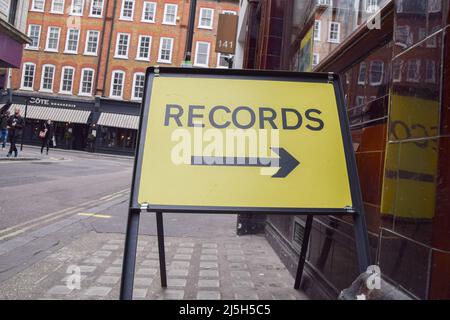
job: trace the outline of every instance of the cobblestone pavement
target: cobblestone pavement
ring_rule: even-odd
[[[164,290],[160,286],[158,252],[156,236],[140,236],[139,240],[134,289],[134,299],[308,299],[303,293],[293,289],[294,280],[263,236],[248,236],[217,239],[204,239],[188,237],[166,237],[166,254],[168,278],[168,287]],[[67,246],[60,249],[39,262],[4,282],[0,286],[0,299],[11,299],[19,297],[23,299],[118,299],[119,293],[124,236],[119,234],[89,232]],[[81,274],[80,288],[73,288],[67,284],[75,284],[73,276],[79,270]]]

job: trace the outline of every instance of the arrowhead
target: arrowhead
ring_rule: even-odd
[[[273,151],[278,154],[280,158],[279,161],[279,165],[280,169],[271,177],[273,178],[284,178],[288,176],[300,163],[300,162],[284,149],[282,148],[272,148]]]

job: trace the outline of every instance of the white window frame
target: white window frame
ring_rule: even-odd
[[[47,34],[45,47],[45,51],[50,52],[58,52],[59,48],[60,38],[61,32],[61,28],[56,26],[48,26],[47,30]],[[50,28],[53,28],[58,29],[58,36],[57,40],[56,49],[52,48],[49,48],[50,32]]]
[[[143,6],[142,14],[141,18],[141,22],[150,23],[154,23],[156,22],[157,4],[156,2],[148,1],[144,1]],[[154,19],[150,20],[145,19],[145,7],[148,5],[152,5],[154,8],[154,13],[153,18]]]
[[[72,0],[69,12],[69,15],[74,16],[83,16],[84,11],[84,7],[85,1],[83,0],[81,0],[81,13],[74,13],[74,4],[76,0]]]
[[[25,48],[29,50],[39,50],[40,41],[42,29],[42,27],[41,25],[33,24],[29,24],[28,26],[28,30],[27,35],[30,37],[31,28],[34,26],[35,26],[39,27],[39,31],[38,35],[37,46],[32,46],[29,44],[27,44]]]
[[[317,41],[321,41],[321,29],[322,21],[318,20],[315,20],[314,25],[314,40]],[[316,27],[317,25],[317,29]]]
[[[87,30],[86,35],[84,53],[82,54],[89,56],[97,56],[98,52],[98,48],[100,36],[100,31],[98,30]],[[96,33],[97,35],[96,49],[95,52],[90,52],[86,50],[88,49],[89,35],[91,33]]]
[[[131,39],[131,35],[128,33],[117,33],[116,39],[116,43],[115,50],[114,58],[121,59],[128,59],[129,52]],[[119,55],[118,50],[119,52],[119,40],[121,35],[127,36],[127,42],[126,51],[126,55]]]
[[[141,61],[150,61],[151,54],[152,40],[152,36],[148,35],[139,35],[138,45],[136,53],[136,58],[134,59]],[[142,38],[148,38],[150,39],[149,41],[148,56],[147,58],[139,57],[140,53],[142,41]]]
[[[67,30],[66,37],[66,41],[65,46],[64,53],[69,54],[77,54],[78,52],[79,45],[80,39],[80,29],[74,28],[70,28],[68,29]],[[77,30],[78,32],[77,43],[76,50],[68,50],[69,38],[70,31],[72,31],[73,30]]]
[[[393,82],[397,83],[401,82],[402,78],[403,68],[404,63],[403,60],[399,59],[398,59],[394,61],[392,67],[392,76]],[[398,71],[398,76],[396,76],[396,71]]]
[[[138,97],[135,97],[136,89],[136,79],[138,75],[140,76],[144,76],[144,86],[145,84],[145,73],[141,72],[136,72],[135,74],[134,72],[133,78],[132,89],[131,100],[137,101],[141,101],[143,97],[142,98]]]
[[[372,86],[378,86],[382,84],[383,83],[384,75],[385,64],[384,61],[380,60],[373,60],[375,61],[371,61],[369,69],[369,84]],[[380,63],[381,67],[381,76],[379,81],[373,82],[372,79],[372,70],[375,63]]]
[[[56,69],[55,65],[51,64],[45,64],[42,66],[41,75],[40,87],[39,91],[44,92],[51,93],[53,92]],[[51,83],[51,89],[43,89],[45,71],[44,71],[46,67],[52,67],[53,69],[53,73]]]
[[[362,62],[359,66],[358,73],[358,79],[357,81],[359,85],[365,85],[367,81],[367,64],[366,62]],[[365,79],[361,80],[361,75],[364,74],[364,78]],[[363,65],[364,67],[364,73],[361,72],[362,68]]]
[[[79,96],[92,96],[92,90],[94,85],[95,77],[95,70],[92,68],[82,68],[80,77],[80,81],[78,93]],[[84,73],[87,71],[91,71],[92,73],[92,79],[90,91],[89,93],[82,92],[83,86]]]
[[[159,43],[158,57],[157,62],[161,63],[170,64],[172,63],[173,51],[174,43],[174,39],[169,37],[161,37]],[[163,42],[164,39],[169,40],[171,44],[170,57],[168,60],[161,59],[161,54]]]
[[[111,74],[110,91],[110,98],[119,99],[123,99],[124,89],[126,77],[126,73],[124,71],[120,70],[113,70]],[[123,75],[122,80],[121,88],[121,92],[120,96],[114,95],[113,96],[114,81],[114,77],[116,73],[119,73]]]
[[[23,64],[22,71],[21,84],[20,89],[22,90],[33,91],[35,79],[36,77],[36,64],[31,62],[27,62]],[[33,66],[33,77],[31,87],[26,87],[24,86],[24,82],[25,78],[24,78],[27,64]]]
[[[178,5],[176,4],[171,3],[167,3],[164,5],[164,9],[163,20],[162,24],[169,25],[176,25],[177,21]],[[167,12],[169,7],[172,7],[170,6],[175,7],[174,20],[175,21],[171,22],[167,21],[166,16],[167,18]]]
[[[211,30],[213,29],[214,21],[214,9],[210,8],[205,8],[201,7],[199,11],[198,26],[198,28],[203,29]],[[212,11],[211,16],[211,20],[210,25],[202,25],[202,17],[205,11]]]
[[[340,36],[341,29],[341,25],[339,22],[331,21],[333,22],[329,22],[328,37],[328,42],[333,43],[340,43],[341,34]],[[331,38],[332,32],[332,26],[334,25],[338,26],[337,33],[337,39],[333,39]]]
[[[56,0],[52,0],[51,6],[50,13],[55,14],[64,14],[65,4],[65,0],[60,0],[58,1],[62,1],[62,11],[56,11],[54,8],[54,4]]]
[[[90,0],[89,16],[89,17],[98,18],[102,18],[104,9],[104,5],[105,1],[103,0],[101,0],[101,12],[98,16],[98,14],[92,14],[93,7],[94,3],[94,0]]]
[[[44,0],[42,0],[43,6],[42,4],[42,9],[37,9],[35,8],[35,4],[36,0],[32,0],[31,2],[31,6],[30,11],[37,12],[44,12],[45,8],[46,1]]]
[[[134,16],[135,6],[136,4],[134,0],[122,0],[122,3],[120,13],[120,20],[129,21],[133,21]],[[131,12],[131,17],[127,17],[123,16],[125,2],[131,2],[133,4]]]
[[[209,66],[210,54],[211,48],[211,44],[210,42],[202,41],[197,41],[196,44],[195,48],[194,63],[193,65],[199,67],[204,67],[208,68]],[[207,54],[206,64],[198,63],[198,49],[200,44],[207,44],[208,47]]]
[[[60,88],[59,93],[62,94],[72,94],[74,88],[75,72],[75,68],[71,66],[63,66],[61,70],[60,83]],[[72,74],[71,85],[71,89],[72,90],[68,91],[63,90],[64,74],[66,69],[70,69],[73,70]]]
[[[220,61],[222,56],[233,56],[230,54],[224,54],[219,52],[218,54],[217,52],[217,57],[216,68],[219,69],[228,69],[228,66],[222,66],[220,65]]]
[[[317,53],[313,53],[312,60],[313,58],[312,62],[312,66],[315,67],[319,64],[320,64],[320,55]],[[314,61],[315,60],[317,61]]]
[[[437,68],[436,63],[435,61],[431,59],[427,59],[426,61],[425,59],[425,77],[424,75],[425,81],[426,83],[430,83],[435,84],[437,80]],[[432,78],[429,78],[429,71],[432,71]]]

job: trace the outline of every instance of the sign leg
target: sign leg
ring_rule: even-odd
[[[160,271],[161,283],[161,287],[167,287],[166,265],[165,258],[164,232],[163,225],[163,219],[162,212],[158,211],[160,212],[156,212],[157,227],[158,249],[159,253]]]
[[[126,234],[124,251],[122,268],[122,272],[120,292],[120,300],[131,300],[133,293],[134,275],[135,271],[136,253],[139,227],[140,213],[139,209],[130,209],[129,210]]]
[[[305,230],[303,239],[302,244],[299,260],[294,287],[295,289],[299,289],[300,287],[301,282],[307,253],[310,236],[313,220],[313,215],[308,215],[307,218],[305,226]]]
[[[367,269],[370,264],[370,256],[368,236],[366,224],[363,214],[358,213],[353,216],[354,221],[355,235],[356,248],[358,261],[359,273],[363,273],[367,271]]]

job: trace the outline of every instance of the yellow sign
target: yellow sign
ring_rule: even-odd
[[[302,81],[295,79],[262,79],[255,77],[229,77],[219,72],[217,76],[195,74],[190,76],[174,74],[167,76],[148,73],[142,120],[135,180],[135,198],[139,206],[151,208],[205,208],[225,210],[258,210],[333,209],[353,208],[353,203],[342,128],[347,128],[341,124],[334,84],[327,81]]]

